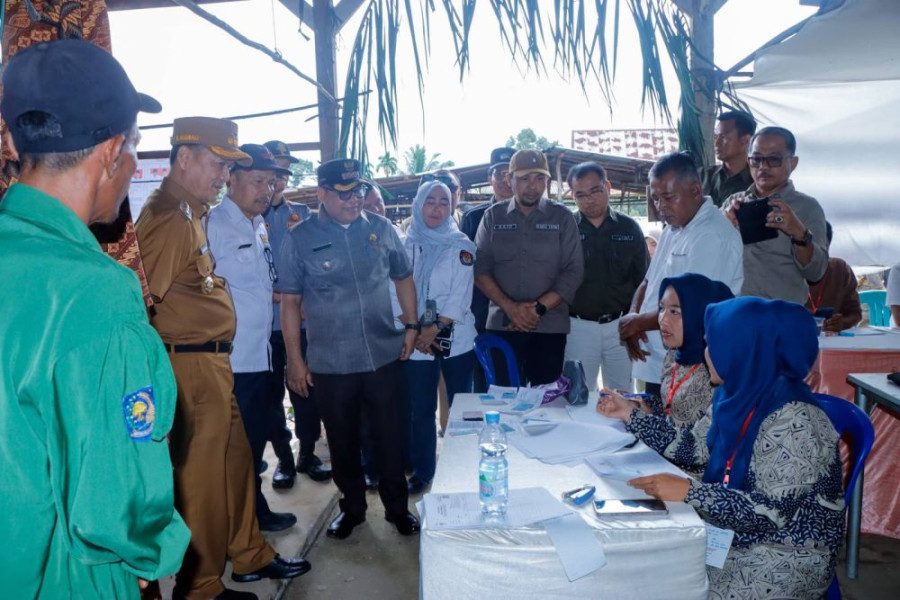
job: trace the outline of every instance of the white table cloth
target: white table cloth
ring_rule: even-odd
[[[554,547],[542,524],[511,530],[490,529],[446,531],[431,531],[425,514],[420,541],[420,597],[426,600],[473,598],[512,599],[532,598],[675,599],[706,599],[708,590],[705,566],[706,532],[701,520],[689,505],[668,502],[669,516],[662,519],[599,520],[589,504],[578,511],[593,529],[606,554],[607,564],[593,573],[573,582],[568,581]],[[546,464],[527,458],[510,445],[508,452],[510,489],[543,486],[558,498],[562,492],[590,483],[597,486],[597,498],[636,498],[644,495],[620,481],[602,480],[584,464],[573,467]],[[446,435],[431,492],[476,492],[479,454],[476,435],[456,436]],[[461,418],[462,410],[491,410],[495,407],[482,406],[476,394],[466,394],[455,397],[450,419]],[[550,410],[554,418],[568,419],[563,403]],[[639,444],[630,452],[653,452],[648,447]],[[503,422],[514,422],[514,418],[504,415]]]

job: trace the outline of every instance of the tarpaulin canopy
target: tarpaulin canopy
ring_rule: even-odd
[[[835,230],[831,254],[855,265],[891,265],[900,261],[900,74],[900,3],[896,0],[847,0],[842,7],[809,20],[796,35],[757,54],[753,77],[748,82],[734,82],[738,97],[749,105],[760,125],[779,125],[789,129],[797,136],[799,165],[792,177],[797,189],[818,198]]]

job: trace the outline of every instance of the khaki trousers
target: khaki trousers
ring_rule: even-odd
[[[192,533],[191,541],[176,579],[176,588],[180,594],[189,599],[212,598],[224,590],[221,580],[227,557],[231,558],[234,572],[243,574],[258,570],[270,562],[276,554],[260,533],[255,513],[255,485],[251,452],[235,398],[232,393],[233,378],[227,353],[169,353],[178,386],[177,409],[170,437],[170,451],[174,467],[176,507]]]

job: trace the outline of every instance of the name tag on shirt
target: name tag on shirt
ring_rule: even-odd
[[[534,225],[536,230],[551,231],[558,231],[560,228],[559,224],[539,223]]]
[[[632,241],[636,238],[632,235],[620,234],[612,234],[610,237],[611,240],[616,241]]]
[[[706,564],[714,568],[721,569],[724,565],[731,547],[734,535],[734,531],[718,528],[707,523],[706,525],[707,535]]]
[[[495,224],[493,227],[494,230],[509,231],[517,230],[517,224]]]
[[[209,251],[208,244],[204,243],[200,248],[199,251],[201,255],[203,255],[207,253]]]
[[[313,248],[312,250],[313,252],[317,252],[330,248],[333,244],[330,242]]]

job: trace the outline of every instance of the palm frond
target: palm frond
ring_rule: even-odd
[[[690,65],[690,37],[685,18],[671,0],[554,0],[552,7],[542,0],[487,0],[499,30],[499,39],[513,62],[528,72],[546,75],[545,53],[552,52],[553,70],[564,78],[578,81],[586,95],[589,82],[597,82],[608,106],[612,105],[620,38],[621,4],[625,4],[637,31],[642,62],[641,107],[667,122],[672,123],[672,111],[663,76],[663,50],[678,79],[680,112],[678,124],[683,146],[694,150],[703,148],[700,119],[694,98],[694,85]],[[451,36],[460,78],[464,79],[471,63],[469,38],[476,15],[477,0],[369,0],[357,32],[347,68],[341,119],[340,150],[343,155],[352,155],[366,162],[364,132],[369,109],[367,96],[356,98],[365,91],[372,90],[378,109],[378,131],[383,145],[396,149],[400,105],[396,67],[398,52],[412,52],[420,103],[424,103],[424,74],[428,66],[434,13],[439,10]]]

